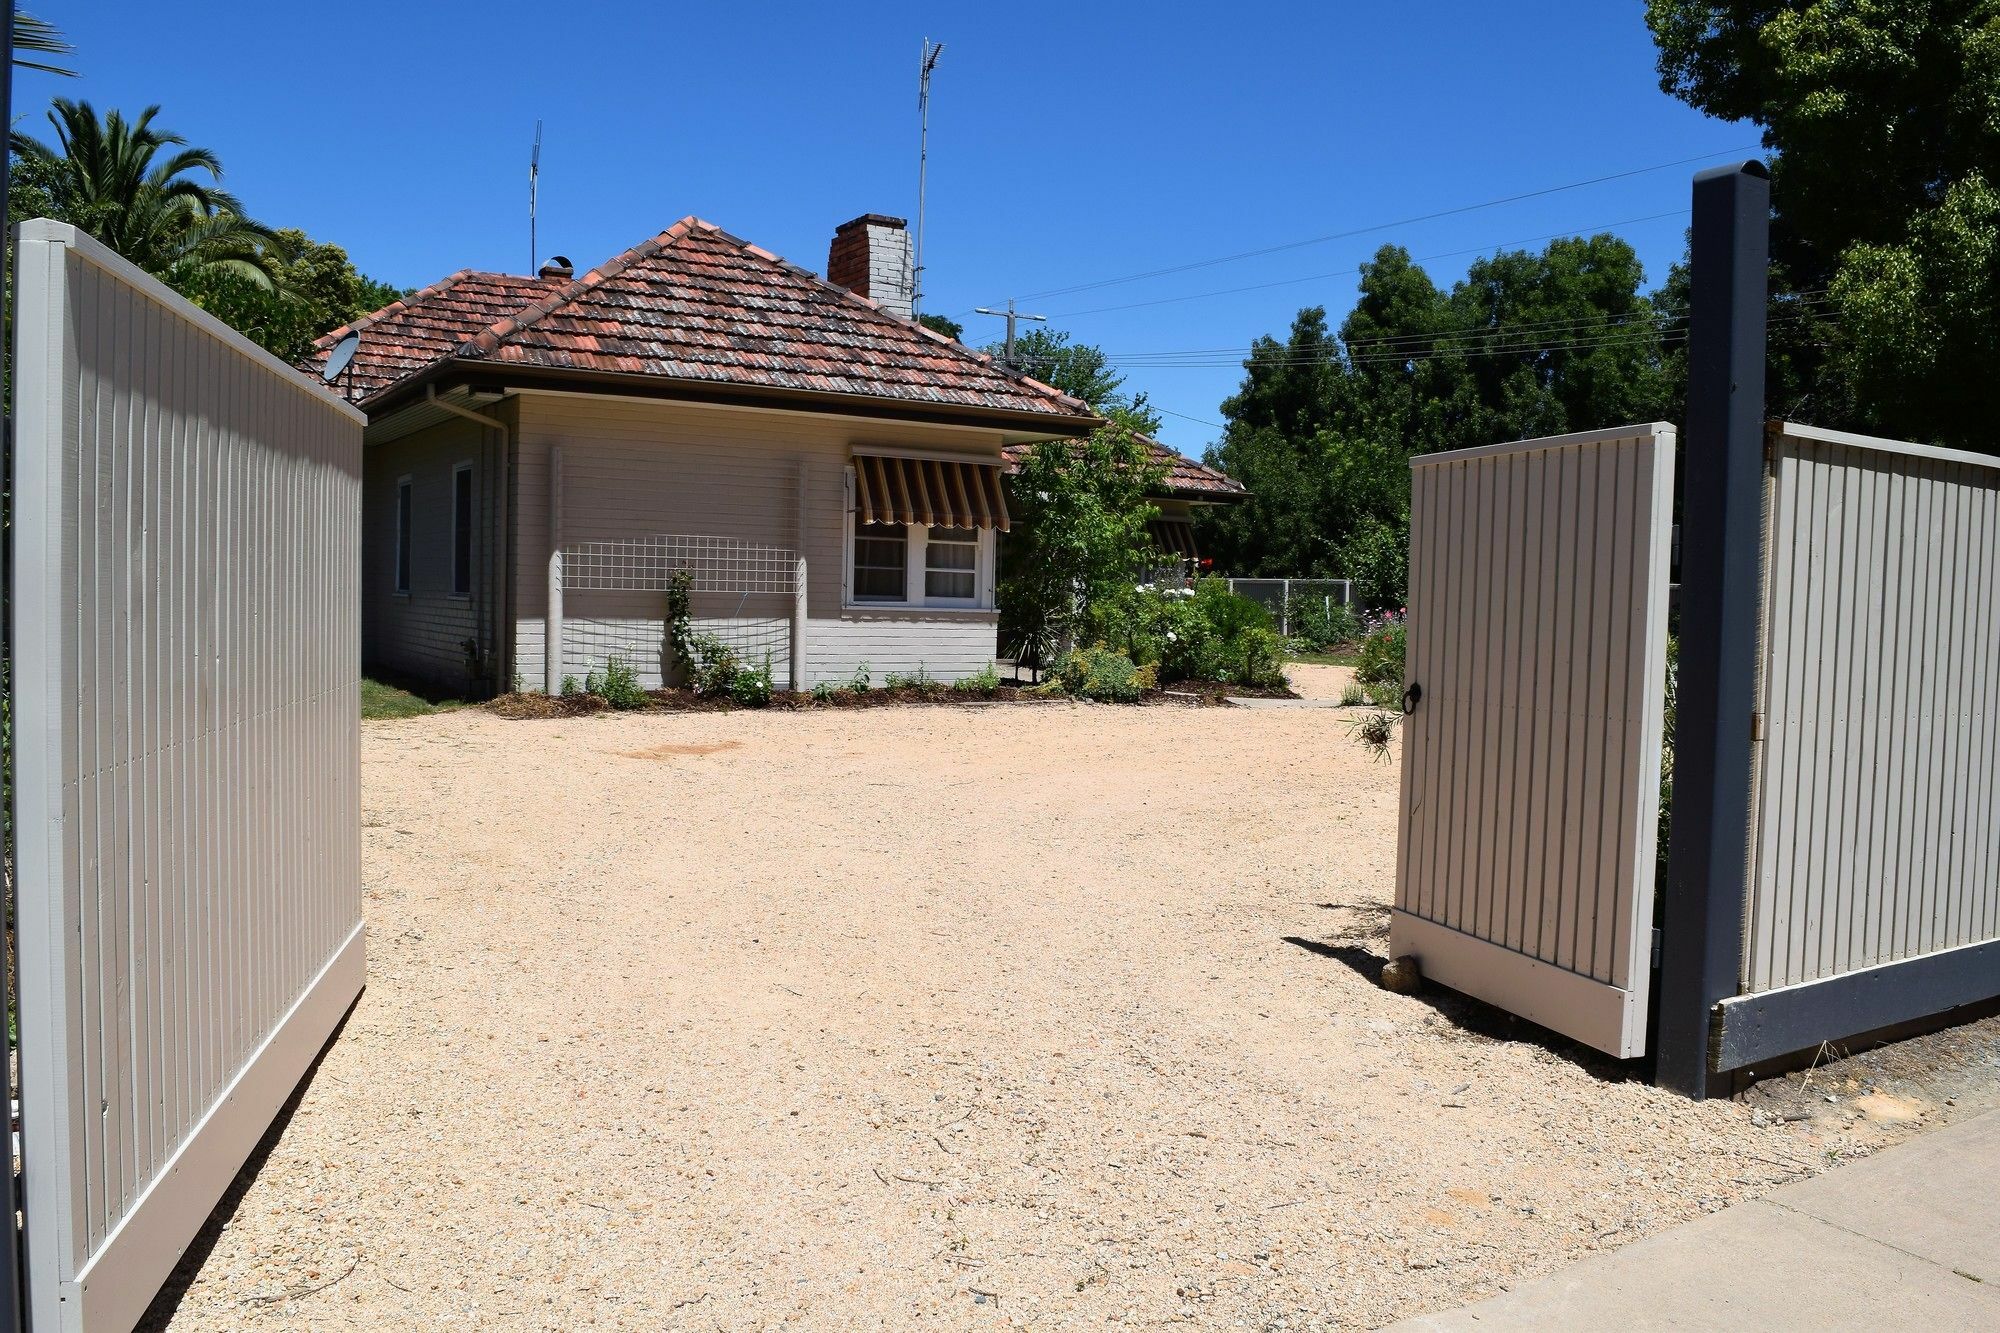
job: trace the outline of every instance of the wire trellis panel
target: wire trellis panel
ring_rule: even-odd
[[[701,535],[669,535],[645,538],[578,543],[563,549],[562,578],[565,591],[665,591],[675,571],[689,570],[694,593],[794,596],[798,591],[799,562],[796,550],[752,543],[733,538]]]

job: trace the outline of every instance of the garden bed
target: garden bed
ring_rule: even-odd
[[[966,689],[935,681],[925,685],[865,690],[840,689],[821,693],[781,691],[773,693],[765,709],[796,712],[930,706],[961,707],[1046,705],[1077,701],[1059,691],[1010,683]],[[619,710],[601,696],[582,692],[559,696],[525,692],[502,695],[485,704],[488,710],[509,721],[575,717],[620,711],[646,713],[712,713],[761,710],[723,695],[705,694],[682,688],[645,691],[646,702],[642,707]],[[1130,702],[1132,706],[1220,706],[1233,697],[1299,698],[1289,687],[1248,687],[1210,682],[1184,682],[1165,689],[1149,690]]]

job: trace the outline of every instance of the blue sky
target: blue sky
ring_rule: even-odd
[[[1461,275],[1474,254],[1554,234],[1612,229],[1632,241],[1655,281],[1681,252],[1690,174],[1756,141],[1755,130],[1710,121],[1659,92],[1639,0],[1453,3],[925,5],[399,4],[228,5],[193,23],[156,2],[41,0],[30,9],[58,23],[77,45],[77,81],[24,72],[15,82],[17,124],[44,133],[39,109],[58,92],[131,111],[158,101],[162,123],[221,154],[230,185],[263,220],[343,244],[367,273],[413,287],[460,268],[527,269],[526,165],[535,119],[544,121],[541,246],[589,266],[693,212],[811,269],[823,269],[833,225],[862,212],[915,212],[917,63],[922,37],[946,42],[933,91],[925,308],[961,319],[971,340],[999,336],[998,323],[967,312],[1010,297],[1114,355],[1247,347],[1258,334],[1281,334],[1301,305],[1325,304],[1336,320],[1354,300],[1354,267],[1387,241],[1407,246],[1442,283]],[[1132,369],[1130,383],[1167,411],[1165,440],[1198,455],[1241,375],[1225,352],[1196,367]],[[1059,290],[1393,221],[1699,155],[1705,161],[1233,262],[1081,291]]]

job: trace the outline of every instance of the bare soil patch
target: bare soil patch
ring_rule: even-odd
[[[1098,1328],[1107,1324],[1360,1328],[1463,1301],[1905,1137],[1990,1092],[2000,1021],[1958,1030],[1905,1070],[1857,1056],[1739,1102],[1686,1103],[1524,1024],[1434,988],[1410,997],[1378,989],[1394,870],[1397,773],[1353,744],[1337,711],[1054,706],[609,715],[517,723],[478,709],[367,727],[363,751],[370,986],[220,1231],[187,1264],[173,1328]],[[637,766],[631,754],[717,757]]]

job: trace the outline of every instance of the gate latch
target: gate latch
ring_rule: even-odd
[[[1402,698],[1402,711],[1405,715],[1412,714],[1416,711],[1423,694],[1421,683],[1412,683],[1404,692]]]

